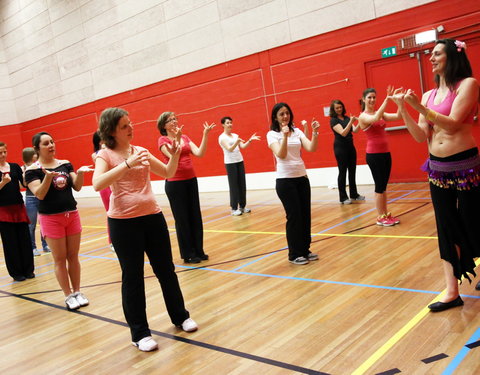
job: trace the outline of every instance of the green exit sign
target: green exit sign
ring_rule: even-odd
[[[381,52],[382,58],[386,58],[394,56],[398,55],[397,54],[397,48],[396,46],[392,46],[392,47],[385,48],[381,50]]]

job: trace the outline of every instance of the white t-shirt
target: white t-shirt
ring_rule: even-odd
[[[223,133],[218,137],[219,146],[220,145],[224,153],[224,163],[227,164],[237,163],[243,161],[243,158],[238,145],[231,153],[225,148],[223,147],[222,142],[223,141],[231,147],[238,139],[238,135],[233,133],[229,136]]]
[[[300,138],[305,136],[301,130],[294,128],[294,130],[287,139],[287,155],[285,159],[280,159],[275,154],[276,163],[277,178],[294,178],[306,176],[306,172],[305,165],[301,157],[301,150],[302,146]],[[280,144],[283,138],[283,133],[270,130],[267,134],[267,141],[269,146],[277,141]]]

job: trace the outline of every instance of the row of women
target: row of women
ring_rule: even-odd
[[[364,111],[358,116],[358,126],[352,126],[357,118],[347,118],[342,102],[332,102],[332,128],[340,137],[347,138],[353,129],[360,127],[367,135],[367,161],[375,180],[375,201],[378,212],[377,225],[391,226],[399,221],[387,211],[386,189],[391,167],[391,159],[385,134],[385,121],[403,118],[412,136],[419,142],[427,140],[430,153],[425,169],[428,173],[438,232],[438,239],[447,287],[442,299],[428,307],[434,312],[463,305],[457,281],[475,274],[474,258],[480,256],[480,243],[475,235],[480,207],[480,158],[471,129],[479,94],[479,83],[473,78],[464,43],[447,39],[437,41],[430,59],[438,88],[425,93],[421,100],[412,90],[389,88],[381,106],[376,110],[376,91],[370,88],[363,94]],[[122,303],[126,319],[131,331],[132,343],[141,351],[150,351],[159,347],[151,335],[147,321],[144,278],[144,252],[148,257],[152,268],[160,283],[169,316],[173,324],[188,332],[195,331],[198,327],[187,311],[173,264],[170,239],[165,218],[153,195],[150,180],[150,172],[166,178],[165,189],[173,212],[181,254],[186,263],[197,263],[208,258],[203,249],[203,233],[197,183],[189,154],[201,156],[205,153],[208,135],[214,124],[205,123],[202,141],[199,148],[183,133],[173,112],[162,113],[157,124],[161,134],[157,144],[166,162],[160,161],[145,148],[131,144],[133,129],[128,113],[120,108],[107,108],[100,116],[98,133],[105,146],[96,153],[93,185],[96,192],[111,188],[108,212],[109,235],[118,257],[122,272]],[[65,295],[67,308],[73,310],[90,303],[80,291],[80,264],[78,260],[81,226],[72,191],[81,189],[84,173],[93,170],[86,165],[75,171],[69,161],[55,158],[55,142],[47,132],[40,132],[33,137],[33,144],[39,159],[26,170],[25,179],[29,189],[38,197],[41,230],[51,248],[55,263],[55,275]],[[311,190],[301,152],[302,148],[313,153],[317,148],[319,122],[311,121],[311,138],[295,126],[293,111],[287,103],[277,103],[272,109],[270,130],[267,135],[268,145],[276,159],[276,190],[286,212],[286,232],[289,262],[301,265],[318,259],[318,255],[311,252]],[[14,223],[25,222],[18,190],[22,177],[15,164],[6,162],[6,145],[0,144],[0,227],[6,255]],[[245,206],[243,158],[236,158],[225,158],[226,164],[240,164],[227,167],[229,182],[241,184],[231,194],[232,215],[248,212]],[[339,175],[340,202],[365,199],[357,193],[350,169],[355,155],[341,156],[336,151],[340,173],[348,169],[350,177],[350,198],[346,195],[344,177]],[[224,136],[218,141],[227,153],[259,139],[254,133],[246,143],[231,132],[231,117],[223,118]],[[388,101],[396,103],[399,110],[394,114],[384,113]],[[33,276],[33,262],[21,270],[25,277]],[[407,104],[420,114],[416,122],[406,110]]]

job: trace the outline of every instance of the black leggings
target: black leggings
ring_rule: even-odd
[[[387,186],[391,172],[392,160],[390,152],[385,153],[366,153],[366,161],[372,173],[375,185],[375,193],[382,194],[387,190]]]
[[[356,167],[357,157],[356,150],[353,144],[349,145],[334,143],[334,153],[337,161],[339,173],[337,180],[340,202],[342,202],[349,198],[346,192],[346,176],[348,171],[349,186],[350,198],[354,199],[358,197],[356,182]]]
[[[276,180],[276,191],[284,207],[286,214],[286,234],[288,246],[288,251],[289,259],[293,260],[298,257],[308,257],[311,241],[311,190],[309,180],[306,176],[297,178],[281,178]]]
[[[132,341],[136,342],[150,335],[146,312],[146,303],[144,277],[144,254],[147,254],[150,264],[160,284],[168,313],[173,324],[180,325],[189,317],[189,312],[185,309],[184,302],[172,258],[170,239],[165,219],[162,213],[126,219],[118,219],[108,218],[110,236],[122,270],[122,303],[125,317],[131,331]]]
[[[246,204],[246,183],[244,163],[242,160],[242,162],[225,164],[225,166],[227,173],[229,186],[230,198],[230,205],[233,211],[239,208],[245,208]]]

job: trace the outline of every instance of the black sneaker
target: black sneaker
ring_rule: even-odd
[[[200,263],[201,261],[202,260],[198,257],[194,257],[190,258],[184,259],[184,263]]]

